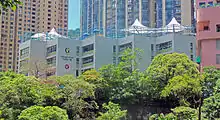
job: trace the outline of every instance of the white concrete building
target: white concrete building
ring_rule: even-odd
[[[36,67],[37,65],[32,63],[36,63],[40,61],[45,61],[47,67],[40,71],[36,71],[36,74],[40,74],[40,76],[47,76],[56,75],[61,76],[67,74],[73,74],[76,76],[80,75],[81,73],[85,71],[93,68],[97,69],[105,65],[110,64],[117,64],[119,61],[120,53],[127,48],[133,49],[138,48],[143,50],[142,58],[138,67],[143,72],[150,64],[155,55],[160,54],[173,53],[171,52],[186,53],[190,59],[195,60],[196,43],[195,36],[190,35],[182,33],[170,33],[162,36],[152,37],[154,36],[149,37],[138,35],[132,35],[125,38],[117,39],[111,39],[99,36],[93,36],[81,41],[79,40],[71,40],[67,38],[63,38],[61,37],[44,41],[38,40],[30,40],[23,43],[20,46],[19,72],[26,74],[23,69],[24,64],[31,63]],[[42,67],[43,64],[39,65]]]

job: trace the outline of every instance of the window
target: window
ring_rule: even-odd
[[[129,43],[119,46],[119,52],[122,52],[127,49],[132,49],[132,43]]]
[[[194,60],[193,57],[193,55],[190,56],[192,57],[190,57],[192,61]]]
[[[208,2],[207,7],[212,7],[213,6],[213,2],[211,1],[212,2]]]
[[[94,50],[94,44],[90,44],[90,45],[85,46],[81,49],[83,49],[83,53],[88,52]]]
[[[56,64],[56,56],[48,59],[47,60],[47,64],[50,65],[55,66]]]
[[[47,50],[47,56],[51,53],[56,52],[57,46],[55,44],[54,46],[48,47]]]
[[[116,46],[114,44],[113,49],[113,53],[117,52],[116,51]]]
[[[77,47],[77,52],[76,50],[77,57],[79,55],[80,51],[80,47],[78,45]]]
[[[209,26],[204,26],[203,30],[205,31],[209,30]]]
[[[211,30],[209,28],[210,22],[211,21],[199,21],[197,24],[198,28],[198,31],[204,31]]]
[[[220,40],[216,40],[216,49],[219,50],[220,50]]]
[[[151,56],[151,62],[154,58],[154,56]]]
[[[216,32],[220,32],[220,24],[217,24],[216,27]]]
[[[172,41],[168,41],[170,42],[161,43],[156,45],[156,51],[159,52],[167,52],[171,50],[172,48]]]
[[[193,51],[193,43],[190,43],[190,48],[192,54]]]
[[[206,4],[205,2],[200,2],[199,5],[201,8],[205,8]]]
[[[79,58],[76,58],[76,65],[79,65]]]
[[[154,45],[152,43],[151,45],[151,51],[155,50],[154,49]]]
[[[77,69],[76,71],[76,77],[80,76],[79,75],[79,71]]]
[[[26,48],[25,48],[20,51],[20,55],[21,57],[25,57],[28,56],[29,52],[29,47],[28,47]]]
[[[116,57],[114,55],[113,60],[113,64],[116,64]]]
[[[92,63],[93,61],[93,56],[91,56],[89,57],[83,58],[82,61],[83,64]]]
[[[216,64],[220,64],[220,54],[216,54]]]

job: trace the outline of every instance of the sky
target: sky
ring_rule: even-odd
[[[69,9],[68,14],[69,14],[68,18],[69,16],[68,21],[68,29],[75,29],[80,27],[80,0],[69,0]]]

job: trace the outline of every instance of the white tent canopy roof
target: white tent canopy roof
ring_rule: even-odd
[[[43,33],[37,33],[30,37],[33,38],[43,38],[41,37],[45,38],[50,37],[50,38],[55,37],[59,37],[68,38],[66,37],[61,35],[56,32],[55,28],[54,28],[48,33],[48,37],[47,34]]]
[[[179,23],[177,21],[175,18],[176,17],[173,17],[169,24],[168,23],[165,27],[159,28],[149,28],[141,24],[137,18],[134,23],[127,29],[126,29],[122,31],[127,31],[131,33],[153,33],[157,32],[155,33],[166,32],[179,32],[184,30],[188,28],[184,26],[183,26]]]
[[[147,28],[147,27],[141,24],[137,18],[133,24],[132,24],[130,28],[135,28],[133,27],[142,28]]]
[[[167,27],[170,26],[176,25],[177,26],[181,26],[177,21],[174,16],[168,25],[166,25]]]
[[[47,34],[52,35],[54,35],[60,37],[62,36],[56,32],[55,28],[51,28],[53,29]]]
[[[30,37],[33,38],[46,37],[46,34],[42,33],[37,33],[32,36]]]
[[[127,29],[126,29],[122,31],[127,31],[131,33],[137,33],[135,34],[142,33],[148,33],[148,31],[147,31],[149,28],[140,23],[138,19],[136,19],[134,23]]]
[[[175,18],[176,17],[173,17],[169,24],[167,24],[163,29],[165,30],[162,32],[179,32],[184,30],[186,28],[179,23],[177,21]]]

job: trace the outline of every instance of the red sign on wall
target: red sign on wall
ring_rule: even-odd
[[[67,63],[65,66],[65,69],[69,69],[70,67],[69,63],[68,65]]]

